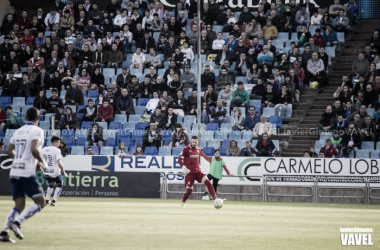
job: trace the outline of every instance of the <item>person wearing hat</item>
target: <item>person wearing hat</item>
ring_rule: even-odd
[[[71,11],[68,9],[67,8],[64,12],[64,14],[61,18],[60,21],[60,25],[61,29],[65,30],[69,29],[73,24],[74,26],[75,21],[73,16],[71,16]]]
[[[321,148],[319,154],[324,153],[325,158],[331,158],[339,156],[339,153],[336,148],[332,146],[332,142],[330,138],[327,138],[326,141],[326,145]]]
[[[46,30],[52,30],[54,24],[60,24],[60,16],[58,12],[57,14],[57,9],[54,7],[52,7],[50,13],[47,14],[45,18],[44,22],[46,26]]]

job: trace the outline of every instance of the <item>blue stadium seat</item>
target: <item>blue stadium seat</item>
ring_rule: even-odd
[[[269,118],[269,122],[272,123],[276,124],[277,127],[281,127],[282,125],[282,117],[280,116],[270,116]]]
[[[134,140],[138,139],[142,139],[144,134],[144,131],[142,130],[134,130],[132,134],[132,139]]]
[[[229,139],[232,140],[241,140],[242,134],[242,132],[240,131],[232,131],[229,135]]]
[[[124,123],[123,124],[123,130],[125,130],[129,132],[129,133],[133,131],[135,127],[135,124],[134,123],[130,123],[126,122]]]
[[[91,128],[91,127],[94,122],[90,121],[83,121],[81,125],[81,129],[87,129]]]
[[[208,140],[207,146],[209,147],[218,148],[219,148],[221,144],[220,141],[221,140]]]
[[[15,132],[17,130],[15,129],[7,129],[5,135],[6,138],[11,138]]]
[[[220,147],[218,148],[220,152],[221,157],[222,156],[226,156],[227,154],[227,148],[225,147]]]
[[[216,34],[220,32],[222,32],[223,28],[223,25],[214,25],[212,26],[213,28],[213,32],[214,30]]]
[[[145,127],[149,126],[149,123],[147,122],[138,122],[137,124],[136,122],[135,129],[138,130],[144,130],[145,128]]]
[[[99,91],[97,90],[89,90],[87,94],[87,98],[97,99],[99,94]]]
[[[370,150],[374,150],[374,142],[372,141],[362,141],[361,145],[361,149],[364,150],[368,150],[366,151]]]
[[[144,154],[147,155],[156,156],[158,152],[157,151],[157,147],[145,147]]]
[[[221,131],[225,132],[232,131],[232,128],[230,123],[221,123],[220,130]]]
[[[167,147],[160,147],[158,153],[159,156],[171,156],[171,148]]]
[[[109,127],[109,129],[118,130],[122,129],[122,124],[119,122],[110,122]]]
[[[182,123],[183,121],[183,116],[179,116],[181,115],[177,116],[177,123]]]
[[[135,138],[134,145],[137,146],[139,145],[142,146],[142,138],[137,138],[136,140]]]
[[[52,90],[47,90],[45,91],[45,95],[48,99],[49,98],[52,96]]]
[[[123,142],[126,147],[131,147],[133,144],[133,140],[131,138],[127,137],[118,137],[117,140],[117,145],[119,142]]]
[[[230,141],[230,139],[226,139],[222,141],[222,147],[226,147],[226,148],[230,146],[231,139]]]
[[[214,154],[215,148],[213,147],[203,147],[202,151],[205,152],[203,153],[209,156],[213,156]]]
[[[78,146],[85,146],[85,144],[87,141],[87,137],[79,137],[78,139],[77,137],[76,144]]]
[[[241,81],[242,82],[244,83],[242,84],[246,84],[247,82],[247,77],[245,76],[237,76],[239,77],[235,77],[235,84],[236,84]]]
[[[69,149],[70,148],[75,145],[74,135],[63,135],[65,136],[61,136],[61,139],[65,140],[66,145]]]
[[[345,41],[345,33],[343,32],[337,32],[337,38],[340,43],[344,43]]]
[[[185,123],[190,123],[190,124],[194,123],[196,116],[194,115],[185,115],[184,118],[184,123],[187,124]]]
[[[201,139],[206,141],[213,140],[214,138],[214,131],[204,131],[206,132],[201,134]]]
[[[369,115],[372,119],[375,112],[375,109],[373,108],[367,108],[366,111],[368,115]]]
[[[275,116],[275,108],[265,107],[264,106],[263,113],[263,114],[267,116],[268,117]]]
[[[118,133],[118,137],[123,137],[130,138],[131,131],[124,129],[123,130],[119,130]]]
[[[174,147],[173,150],[172,155],[175,156],[179,156],[182,150],[182,148],[180,147]]]
[[[67,90],[61,90],[60,95],[61,98],[65,98],[65,96],[67,92]],[[86,104],[87,104],[87,102],[83,103]],[[85,97],[85,96],[84,95],[84,97]]]
[[[82,146],[72,146],[71,151],[71,155],[83,155],[84,153],[84,147]]]
[[[215,131],[215,134],[214,138],[219,140],[222,141],[226,138],[228,137],[228,132],[224,131],[225,130],[221,130],[219,131]]]
[[[361,150],[355,150],[355,158],[359,158],[368,159],[369,157],[369,151],[367,150],[363,150],[363,149]]]
[[[246,145],[246,141],[244,140],[237,140],[237,145],[240,149],[245,148]],[[256,144],[253,145],[252,143],[252,147],[256,146]]]
[[[129,119],[128,122],[131,123],[135,123],[139,122],[139,121],[141,117],[141,115],[129,115]]]
[[[139,98],[137,102],[137,106],[141,106],[145,107],[149,100],[149,98]]]
[[[12,105],[25,105],[25,97],[15,97],[14,96]]]
[[[161,146],[168,147],[172,141],[172,139],[170,138],[165,138],[167,139],[163,139],[163,145]]]
[[[162,130],[162,138],[165,139],[172,139],[172,131],[170,130]]]
[[[45,130],[51,129],[50,128],[50,121],[40,121],[39,123],[39,127]]]
[[[321,131],[319,140],[324,142],[327,138],[332,138],[333,136],[332,132],[322,132]]]
[[[26,104],[27,105],[33,105],[34,103],[34,101],[35,97],[27,97]]]
[[[289,40],[289,36],[288,32],[278,32],[277,40],[281,40],[284,41]]]
[[[144,106],[135,106],[134,108],[136,115],[140,115],[141,116],[145,113],[146,109],[146,107]]]
[[[277,39],[272,41],[272,45],[276,47],[276,48],[280,48],[280,49],[284,47],[284,41],[289,40],[287,39],[282,39],[284,40]]]
[[[5,107],[8,106],[12,105],[12,101],[11,97],[7,96],[0,96],[0,103],[2,106],[4,111],[5,109]]]
[[[115,122],[119,122],[123,124],[126,122],[127,122],[127,116],[123,114],[115,114],[114,120]]]
[[[215,131],[219,130],[219,124],[217,123],[208,123],[206,129],[210,131]]]
[[[378,150],[370,150],[370,158],[375,159],[379,159],[379,157],[380,151]]]
[[[100,155],[111,155],[115,154],[113,152],[113,147],[107,146],[102,146],[100,150]]]
[[[82,138],[87,137],[88,133],[88,130],[84,129],[76,129],[75,134],[75,138]]]
[[[108,76],[115,75],[115,71],[114,68],[104,68],[103,70],[103,74],[105,77],[105,79],[107,75]]]
[[[256,100],[258,99],[254,100],[250,100],[249,102],[249,106],[255,106],[256,108],[257,111],[257,107],[260,107],[261,105],[261,100]]]

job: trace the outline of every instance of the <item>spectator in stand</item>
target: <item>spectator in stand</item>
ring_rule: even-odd
[[[274,56],[273,54],[269,49],[267,45],[266,45],[264,46],[263,47],[263,51],[259,53],[257,57],[257,61],[259,65],[259,68],[261,68],[265,65],[269,66],[273,66],[274,60]]]
[[[109,100],[106,98],[103,99],[103,104],[99,106],[98,113],[98,117],[97,121],[106,122],[111,123],[109,122],[113,121],[113,113],[114,113],[112,105],[109,104]]]
[[[87,138],[87,142],[85,144],[85,148],[87,148],[91,145],[92,146],[98,146],[99,152],[104,143],[103,134],[103,128],[98,126],[98,124],[94,122],[88,132]]]
[[[321,31],[318,27],[315,31],[315,33],[312,37],[314,40],[314,44],[319,47],[323,47],[324,45],[323,35],[320,33]]]
[[[143,156],[144,155],[143,150],[143,148],[139,145],[137,146],[136,147],[135,153],[132,154],[135,156]]]
[[[350,9],[353,15],[353,18],[352,23],[358,22],[359,20],[358,21],[359,11],[359,4],[354,0],[349,0],[347,4],[344,4],[348,6],[346,7],[349,8],[349,11]],[[346,10],[346,8],[344,5],[344,9]]]
[[[334,120],[336,115],[335,114],[333,111],[331,106],[327,106],[325,112],[322,114],[320,120],[319,118],[318,127],[321,132],[323,132],[330,131],[332,127],[333,123]]]
[[[270,139],[268,134],[267,133],[263,133],[261,139],[258,140],[256,146],[255,145],[256,156],[273,157],[277,149],[275,145],[272,140],[273,139]]]
[[[362,105],[364,105],[368,108],[374,108],[377,102],[378,102],[379,94],[378,92],[374,90],[371,84],[367,84],[365,88],[366,88],[365,93],[364,91]]]
[[[246,147],[242,149],[241,148],[240,155],[240,156],[245,157],[256,157],[256,153],[254,149],[252,147],[252,142],[250,141],[246,141]]]
[[[219,92],[218,99],[222,101],[223,106],[226,106],[228,111],[229,111],[231,106],[232,96],[233,93],[231,89],[231,83],[226,83],[226,84],[223,89]]]
[[[122,67],[122,72],[118,75],[117,76],[116,81],[117,85],[121,87],[125,87],[130,84],[132,79],[132,75],[129,73],[127,65]]]
[[[215,109],[212,110],[211,118],[212,118],[211,122],[218,123],[220,124],[226,122],[226,116],[227,112],[226,108],[223,107],[223,104],[221,100],[218,100]]]
[[[325,69],[323,61],[319,59],[317,51],[312,53],[312,58],[307,62],[306,83],[308,82],[317,81],[318,83],[320,93],[321,91],[322,93],[324,89],[324,85],[326,77]]]
[[[369,69],[369,63],[365,58],[363,53],[359,53],[358,57],[359,58],[355,60],[352,65],[352,76],[354,77],[358,77],[362,75],[363,76],[366,74]]]
[[[16,129],[20,128],[23,124],[21,120],[21,115],[17,112],[13,112],[13,110],[11,106],[7,106],[6,109],[7,114],[6,115],[6,128],[9,129]]]
[[[256,124],[253,130],[253,134],[254,138],[260,138],[265,134],[270,137],[271,137],[272,131],[272,123],[268,122],[267,118],[263,113],[260,118],[260,122],[256,123]]]
[[[354,124],[350,124],[349,126],[349,130],[343,135],[342,140],[342,158],[345,158],[349,156],[352,150],[353,150],[356,148],[361,149],[361,144],[362,142],[361,137],[358,130],[357,131]]]
[[[325,159],[326,158],[333,158],[333,156],[337,157],[339,156],[339,152],[337,151],[335,147],[332,146],[332,143],[330,138],[328,138],[327,137],[325,146],[324,146],[320,149],[319,156],[321,157],[322,153]]]
[[[311,19],[310,18],[310,13],[306,11],[305,7],[303,7],[298,11],[297,12],[295,16],[295,20],[298,26],[304,26],[304,25],[308,27],[310,24]]]
[[[329,13],[332,18],[334,18],[338,16],[341,9],[342,10],[343,10],[343,6],[339,3],[341,1],[339,0],[334,0],[334,4],[329,7]]]
[[[249,109],[249,114],[245,117],[244,124],[244,129],[246,130],[250,130],[252,131],[257,123],[260,121],[260,116],[257,112],[256,114],[256,108],[254,106],[250,106]]]
[[[33,57],[27,61],[28,67],[32,67],[34,69],[38,69],[39,72],[41,68],[43,65],[44,67],[45,61],[43,57],[40,57],[40,52],[37,50],[36,49],[33,53]]]
[[[318,158],[318,154],[316,153],[315,148],[314,146],[310,146],[309,153],[310,157],[314,158]]]
[[[2,104],[0,104],[0,128],[3,129],[5,128],[6,124],[7,120],[6,122],[6,118],[7,112],[6,111],[2,109]]]
[[[185,67],[184,73],[182,74],[181,75],[180,80],[183,84],[183,87],[185,91],[191,91],[193,88],[195,80],[195,75],[194,73],[190,71],[190,65],[186,64]]]
[[[222,38],[222,33],[220,32],[218,32],[217,37],[214,41],[213,39],[212,46],[212,53],[216,54],[220,51],[221,51],[223,46],[225,43],[225,42]]]
[[[153,98],[149,100],[146,106],[146,110],[150,113],[152,114],[155,113],[156,109],[159,104],[158,92],[157,91],[153,91]]]
[[[344,11],[343,9],[339,11],[339,16],[336,17],[333,21],[334,30],[337,32],[343,32],[347,34],[351,29],[350,22],[349,18],[346,16]]]
[[[375,54],[371,51],[371,46],[367,45],[366,45],[363,54],[364,52],[365,59],[369,61],[370,63],[374,61]]]
[[[92,147],[88,147],[87,150],[87,155],[94,155],[94,151]]]
[[[118,68],[120,68],[124,57],[121,51],[117,50],[117,45],[118,44],[114,43],[112,45],[112,50],[108,52],[108,57],[107,55],[108,63],[107,67],[110,68],[114,68],[115,70],[115,75],[116,73]]]
[[[121,96],[117,99],[116,108],[116,114],[122,114],[127,115],[128,118],[130,114],[135,114],[133,100],[131,96],[129,95],[128,94],[128,90],[125,88],[124,87],[121,91]]]
[[[89,99],[88,101],[88,105],[84,108],[84,114],[82,120],[83,121],[95,121],[98,111],[97,113],[97,107],[98,106],[94,105],[94,101],[93,99]]]
[[[58,97],[58,91],[57,89],[53,89],[52,91],[52,95],[48,100],[48,108],[47,113],[57,113],[58,111],[58,107],[63,107],[63,103],[61,99],[59,98]]]
[[[275,105],[275,113],[282,117],[291,118],[292,114],[292,106],[293,98],[292,94],[288,89],[287,85],[282,85],[280,93],[278,95],[278,103],[279,104]]]
[[[211,73],[210,66],[208,65],[206,65],[204,69],[204,73],[202,74],[201,75],[201,90],[205,92],[210,84],[214,87],[215,79],[215,75],[212,71]]]
[[[186,111],[185,115],[196,115],[197,113],[197,107],[198,93],[196,89],[195,89],[193,90],[192,91],[192,95],[188,97],[186,104],[187,104]],[[201,103],[204,103],[204,99],[205,98],[201,97]]]
[[[149,127],[148,125],[144,130],[143,143],[142,148],[144,152],[146,150],[144,149],[148,146],[153,146],[157,147],[157,151],[161,144],[162,138],[162,134],[161,129],[157,128],[157,126],[155,122],[151,122]]]
[[[144,68],[145,61],[146,63],[146,58],[145,54],[141,52],[141,48],[139,47],[137,47],[136,50],[137,51],[133,54],[132,59],[131,69],[137,69],[135,68],[142,69]]]
[[[325,46],[327,47],[331,47],[335,45],[338,45],[339,41],[338,43],[337,33],[333,30],[332,31],[331,26],[330,24],[326,24],[326,29],[323,34],[323,38]]]
[[[84,103],[84,98],[83,94],[81,90],[77,89],[77,83],[74,81],[72,81],[71,84],[71,88],[68,90],[67,91],[65,96],[66,104],[73,104],[77,106],[79,105],[83,105]]]
[[[218,95],[216,91],[214,90],[212,85],[210,83],[207,88],[207,90],[204,95],[204,100],[208,105],[209,106],[214,106],[214,108],[217,104]]]
[[[157,68],[161,68],[162,66],[161,56],[158,54],[156,54],[156,52],[155,48],[151,48],[149,49],[149,53],[146,57],[145,66],[145,68],[149,68],[153,66],[153,67]]]
[[[77,117],[75,113],[73,113],[71,107],[66,107],[66,113],[64,117],[63,127],[67,129],[78,129],[80,128],[80,124]]]
[[[184,147],[188,145],[189,143],[189,138],[186,129],[182,128],[182,125],[179,123],[178,122],[175,126],[175,128],[172,134],[172,139],[171,146],[174,147]]]
[[[164,113],[164,118],[165,119],[161,120],[162,127],[161,125],[160,129],[168,130],[172,130],[173,131],[177,122],[177,117],[178,117],[174,112],[173,108],[171,107],[170,106],[167,110],[166,114]]]
[[[372,119],[369,115],[365,117],[365,121],[362,125],[361,131],[361,141],[372,141],[372,142],[376,141],[376,130],[377,132],[376,126],[377,126],[375,122]]]
[[[151,123],[154,122],[157,124],[158,128],[163,129],[164,127],[163,122],[164,124],[164,113],[161,112],[161,109],[156,109],[154,113],[151,113],[150,117],[150,121]]]
[[[237,107],[233,110],[231,124],[233,131],[240,131],[245,129],[244,127],[245,115],[244,115],[239,107]]]
[[[173,100],[169,107],[172,107],[174,111],[174,112],[176,115],[184,117],[186,105],[186,100],[183,95],[183,90],[179,90],[181,89],[177,90],[177,94],[173,97]]]
[[[240,154],[240,149],[237,144],[237,141],[235,140],[231,140],[230,144],[227,148],[227,152],[226,153],[227,156],[239,156]]]
[[[250,98],[248,93],[244,88],[244,86],[242,82],[238,82],[238,88],[233,92],[232,103],[232,108],[237,107],[247,107],[249,103]]]
[[[89,90],[91,85],[91,78],[88,74],[87,69],[82,69],[80,77],[79,74],[76,78],[76,81],[78,89],[81,90]]]
[[[310,14],[312,14],[311,18],[311,22],[310,25],[313,26],[319,26],[321,22],[322,18],[322,15],[319,15],[317,10],[315,10]]]
[[[372,50],[378,53],[380,52],[380,43],[379,32],[380,31],[376,30],[372,33],[374,34],[369,38],[368,39],[366,43],[366,45],[367,45],[371,46],[371,50]]]
[[[45,92],[41,90],[37,95],[34,100],[33,104],[33,108],[34,107],[40,110],[41,113],[44,114],[47,112],[48,108],[48,100],[46,96],[45,97]],[[0,108],[0,118],[1,116],[1,106]],[[0,119],[1,121],[1,117]]]
[[[266,24],[262,29],[262,30],[264,34],[265,39],[276,39],[278,35],[278,31],[276,27],[277,26],[272,25],[272,19],[270,18],[268,18],[266,22]]]

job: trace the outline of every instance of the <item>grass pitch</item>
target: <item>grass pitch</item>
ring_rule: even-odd
[[[185,209],[180,208],[180,200],[136,199],[88,198],[70,198],[60,197],[57,207],[47,206],[43,211],[24,223],[21,228],[25,238],[13,244],[0,242],[0,250],[35,249],[63,249],[67,250],[86,249],[200,249],[204,250],[213,249],[274,249],[278,250],[297,249],[305,250],[310,249],[380,249],[380,211],[378,205],[352,205],[330,204],[245,202],[225,201],[223,209],[214,209],[211,201],[203,201],[189,200]],[[374,245],[365,247],[341,247],[339,227],[373,227],[372,240]],[[5,218],[13,204],[10,197],[0,197],[0,223],[2,227]],[[10,232],[11,237],[15,239],[14,234]]]

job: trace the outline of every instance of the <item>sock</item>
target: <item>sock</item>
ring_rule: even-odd
[[[208,191],[212,197],[214,201],[216,198],[217,198],[215,192],[215,191],[211,183],[207,178],[204,183],[206,186],[208,190]]]
[[[54,186],[53,185],[49,185],[47,189],[46,196],[45,200],[50,200],[51,195],[54,189]]]
[[[60,195],[62,191],[62,184],[58,184],[60,185],[56,185],[58,186],[56,187],[53,199],[54,201],[58,201],[57,200]]]
[[[9,213],[4,224],[4,226],[2,230],[4,232],[8,232],[9,228],[8,225],[18,217],[20,213],[20,211],[15,208],[12,208],[12,209]]]
[[[16,221],[17,221],[21,224],[22,223],[26,220],[31,217],[36,213],[40,211],[41,211],[41,206],[39,204],[35,203],[25,209],[24,211],[19,217]]]
[[[182,202],[185,203],[188,198],[191,194],[193,190],[191,189],[189,187],[183,197]]]
[[[213,181],[212,185],[214,188],[215,193],[217,193],[217,191],[218,183],[214,181]]]

